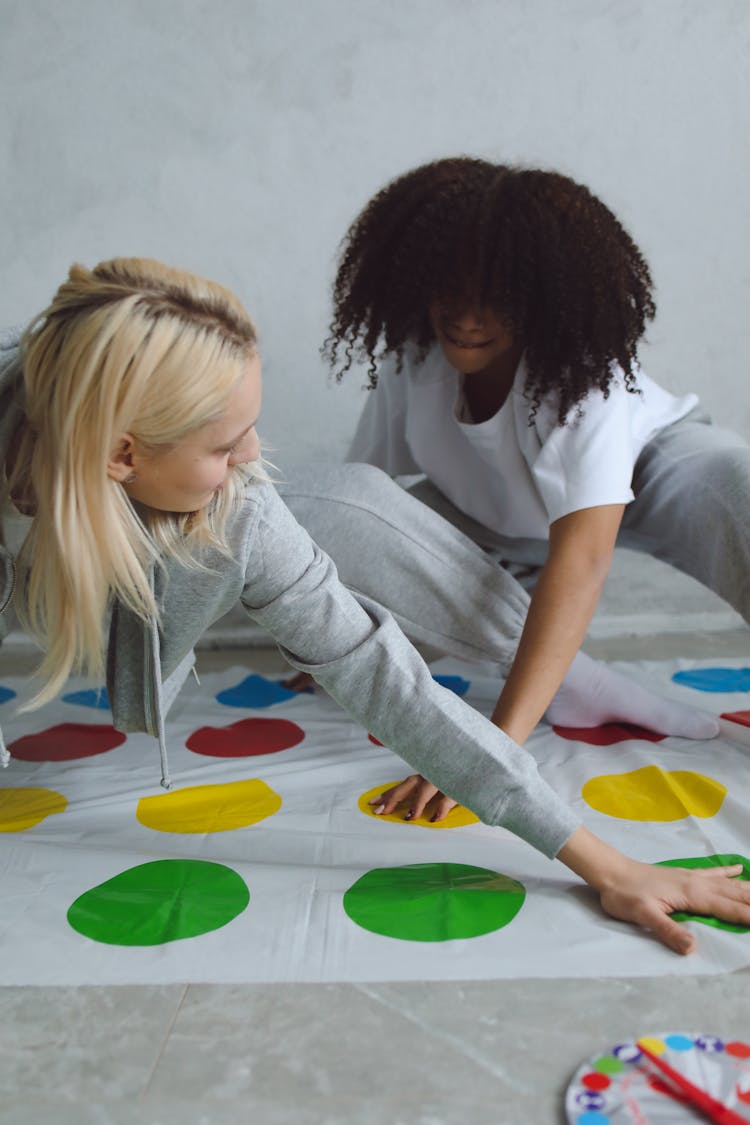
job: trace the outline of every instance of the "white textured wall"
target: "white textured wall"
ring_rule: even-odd
[[[658,285],[659,315],[643,358],[650,373],[670,387],[697,389],[718,419],[750,435],[750,399],[745,390],[748,344],[748,182],[750,2],[744,0],[99,0],[0,0],[0,165],[3,169],[0,274],[3,322],[23,321],[44,304],[74,258],[89,264],[113,254],[147,254],[215,277],[237,290],[261,326],[267,379],[263,431],[280,465],[310,457],[341,458],[362,400],[356,373],[348,387],[332,387],[316,350],[325,333],[335,249],[350,219],[385,180],[429,158],[461,153],[554,167],[585,181],[618,212],[647,253]]]

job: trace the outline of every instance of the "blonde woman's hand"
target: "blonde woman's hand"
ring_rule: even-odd
[[[742,871],[742,865],[687,870],[675,867],[661,867],[630,860],[630,866],[616,883],[600,891],[601,904],[605,911],[615,918],[635,923],[652,932],[657,939],[676,952],[683,955],[693,952],[697,944],[695,936],[669,916],[678,911],[716,917],[727,922],[750,926],[750,882],[735,879]]]
[[[392,814],[402,805],[405,809],[404,820],[414,820],[424,816],[432,822],[442,821],[453,808],[457,807],[457,803],[441,792],[433,785],[420,775],[410,776],[402,782],[384,791],[381,795],[370,800],[369,804],[374,807],[375,815]]]

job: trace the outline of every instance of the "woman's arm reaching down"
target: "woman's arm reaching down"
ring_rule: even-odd
[[[555,856],[598,891],[603,908],[613,916],[652,930],[659,939],[678,952],[689,953],[696,943],[689,933],[668,918],[669,913],[683,908],[750,925],[750,885],[725,877],[740,873],[737,867],[710,873],[655,867],[628,858],[590,833],[540,776],[531,755],[455,695],[435,682],[421,658],[381,607],[356,598],[338,581],[334,565],[309,539],[269,487],[263,548],[264,567],[247,584],[242,599],[252,616],[271,631],[294,666],[311,674],[333,697],[378,738],[490,824],[502,825],[551,858]],[[390,798],[384,812],[399,803]]]

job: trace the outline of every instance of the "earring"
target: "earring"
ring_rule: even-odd
[[[137,477],[137,473],[133,471],[127,477],[123,479],[123,484],[130,484],[136,481]]]

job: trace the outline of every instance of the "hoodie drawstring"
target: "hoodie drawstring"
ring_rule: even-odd
[[[153,697],[153,709],[156,722],[161,764],[161,787],[167,790],[172,789],[172,783],[169,768],[164,718],[162,708],[162,692],[160,646],[157,621],[152,616],[149,620],[149,629],[151,645],[151,685]]]

